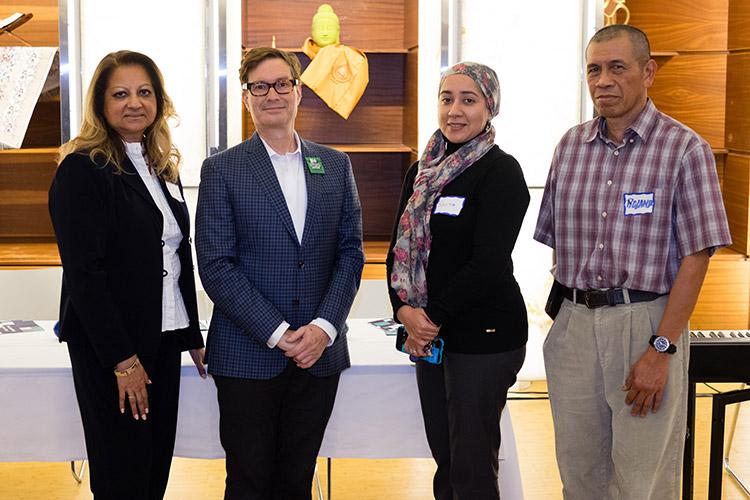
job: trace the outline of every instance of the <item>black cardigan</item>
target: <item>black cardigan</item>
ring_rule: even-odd
[[[63,267],[63,279],[60,312],[60,341],[91,344],[102,367],[111,368],[134,354],[152,355],[157,352],[161,339],[163,269],[162,242],[163,216],[127,156],[122,163],[127,173],[118,174],[112,165],[96,166],[85,153],[72,153],[67,156],[58,168],[49,193],[49,208]],[[184,237],[178,250],[181,266],[179,285],[189,319],[189,328],[180,331],[178,342],[182,350],[204,346],[199,328],[189,229],[189,217],[187,206],[170,195],[164,182],[159,181]]]
[[[441,196],[456,196],[466,198],[459,216],[432,214],[430,220],[432,239],[427,271],[428,304],[424,309],[431,320],[441,326],[440,335],[445,340],[445,349],[450,352],[477,354],[511,351],[526,344],[528,332],[527,313],[521,292],[513,275],[512,253],[530,198],[521,168],[517,161],[494,145],[486,154],[443,188]],[[412,192],[417,170],[417,162],[408,171],[403,185],[396,223],[394,227],[386,263],[389,278],[393,267],[392,249],[396,235],[398,221]],[[397,310],[404,305],[389,284],[389,293],[395,317]]]

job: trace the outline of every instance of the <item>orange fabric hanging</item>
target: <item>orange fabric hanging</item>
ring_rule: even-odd
[[[345,45],[332,45],[320,47],[308,37],[303,47],[303,51],[311,58],[311,62],[301,76],[302,82],[311,89],[333,110],[345,119],[348,118],[364,92],[369,82],[369,72],[367,58],[365,54],[359,50]]]

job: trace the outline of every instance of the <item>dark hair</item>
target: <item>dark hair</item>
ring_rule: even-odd
[[[650,44],[647,35],[641,30],[630,25],[618,24],[614,24],[603,28],[597,31],[590,40],[587,48],[593,43],[605,42],[619,37],[625,35],[629,37],[633,50],[633,54],[638,62],[643,66],[651,59],[651,53]]]
[[[281,59],[286,62],[290,69],[292,79],[299,79],[301,74],[301,65],[297,56],[293,53],[280,50],[275,48],[265,47],[258,47],[246,51],[243,55],[241,65],[239,72],[239,76],[241,83],[246,83],[246,79],[249,73],[253,70],[263,61],[269,59]]]

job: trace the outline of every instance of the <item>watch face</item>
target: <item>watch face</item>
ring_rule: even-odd
[[[662,336],[658,336],[654,341],[654,348],[659,352],[666,352],[670,345],[670,341],[666,337]]]

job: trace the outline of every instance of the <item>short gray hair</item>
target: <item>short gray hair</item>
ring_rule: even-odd
[[[647,35],[641,30],[630,25],[618,24],[614,24],[603,28],[597,31],[590,40],[587,48],[593,43],[598,43],[608,41],[624,35],[628,36],[631,42],[633,49],[633,53],[637,61],[643,66],[651,59],[651,53],[650,44]]]

